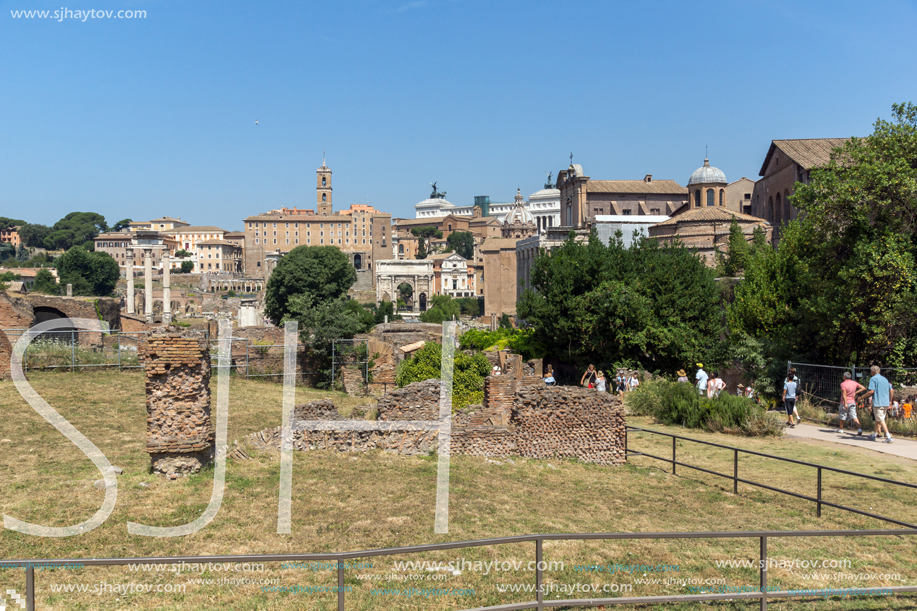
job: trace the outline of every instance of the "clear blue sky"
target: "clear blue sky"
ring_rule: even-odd
[[[518,186],[527,195],[541,188],[545,172],[566,168],[570,155],[595,179],[671,178],[682,184],[703,161],[705,144],[712,162],[731,179],[756,177],[771,139],[867,135],[876,117],[888,118],[892,102],[917,101],[917,4],[914,0],[803,2],[772,0],[685,2],[576,2],[435,0],[242,3],[233,1],[153,0],[59,2],[0,0],[0,214],[50,225],[69,211],[96,211],[113,221],[168,216],[240,230],[243,217],[280,206],[314,207],[315,173],[325,148],[334,176],[334,208],[368,202],[397,216],[414,217],[413,205],[429,195],[432,180],[457,204],[470,204],[476,194],[510,202]],[[11,10],[146,10],[146,19],[14,20]]]

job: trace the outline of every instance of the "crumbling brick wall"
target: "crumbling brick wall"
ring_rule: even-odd
[[[208,342],[201,334],[183,334],[160,331],[154,333],[142,347],[141,354],[146,369],[147,451],[150,455],[154,472],[162,473],[172,477],[197,472],[214,457],[215,432],[211,418],[209,385],[211,370]]]
[[[485,404],[463,409],[452,416],[451,453],[490,457],[522,456],[533,458],[577,458],[583,461],[607,465],[619,465],[625,462],[625,416],[620,400],[613,395],[579,387],[547,386],[536,376],[525,376],[521,380],[501,375],[485,379]],[[294,447],[301,449],[334,449],[340,451],[386,450],[406,454],[424,454],[437,449],[437,431],[352,432],[348,431],[307,431],[294,433]],[[425,380],[402,388],[382,396],[377,406],[379,421],[419,420],[436,422],[439,411],[439,380]],[[329,399],[297,406],[295,420],[343,420]],[[280,428],[256,433],[256,441],[279,446]]]
[[[12,348],[11,343],[4,332],[0,331],[0,380],[11,379],[11,373],[10,364],[11,360]]]

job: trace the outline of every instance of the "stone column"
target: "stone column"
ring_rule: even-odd
[[[417,277],[415,274],[413,277],[413,288],[412,311],[415,313],[419,313],[419,295],[420,293],[418,285]]]
[[[163,274],[162,278],[163,286],[163,311],[162,320],[164,324],[170,323],[172,318],[171,310],[170,276],[170,262],[168,259],[168,251],[164,249],[162,262],[163,264]]]
[[[215,431],[211,420],[210,389],[211,366],[208,346],[205,338],[199,334],[154,333],[141,349],[146,375],[147,436],[146,450],[151,456],[153,472],[167,475],[172,479],[198,471],[213,459],[215,448]]]
[[[134,263],[134,250],[128,246],[127,253],[128,257],[126,267],[127,291],[127,314],[135,314]]]
[[[147,322],[153,323],[153,296],[152,267],[152,252],[146,248],[143,252],[144,256],[144,285],[145,289],[144,302],[144,309]]]

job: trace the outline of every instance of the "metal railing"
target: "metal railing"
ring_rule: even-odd
[[[769,591],[767,580],[768,554],[768,539],[779,538],[893,536],[917,536],[916,530],[851,530],[847,531],[771,531],[616,533],[540,534],[348,552],[317,554],[285,554],[122,558],[103,558],[36,560],[14,560],[0,561],[0,567],[18,568],[27,563],[31,563],[26,570],[26,610],[35,611],[35,582],[34,565],[50,568],[54,566],[79,564],[84,567],[153,564],[159,565],[216,563],[336,561],[338,611],[346,611],[345,560],[522,543],[535,543],[535,600],[469,609],[464,611],[509,611],[563,607],[636,604],[680,603],[721,600],[759,600],[760,609],[766,611],[768,599],[809,597],[805,590]],[[545,541],[700,539],[739,539],[754,538],[759,540],[759,563],[758,590],[726,593],[693,594],[687,595],[544,600],[543,549]],[[883,591],[893,594],[917,592],[916,586],[881,587]]]
[[[43,333],[30,343],[23,355],[23,368],[25,372],[39,370],[68,369],[72,372],[82,368],[138,369],[142,368],[138,353],[139,346],[145,343],[149,332],[119,332],[109,333],[64,328]],[[5,329],[0,331],[6,334],[11,344],[16,342],[29,329]]]
[[[743,483],[816,503],[816,516],[821,517],[823,505],[844,510],[912,529],[917,529],[915,525],[888,517],[827,501],[822,498],[823,471],[832,472],[912,489],[917,489],[917,485],[890,479],[778,456],[690,438],[644,428],[627,426],[625,434],[625,456],[644,456],[672,464],[672,472],[675,476],[677,465],[728,479],[733,480],[733,493],[738,495],[738,484]],[[817,470],[815,497],[794,492],[739,477],[739,463],[738,458],[741,453],[814,468]],[[677,440],[680,440],[733,451],[733,474],[726,474],[683,462],[677,460]],[[672,438],[672,457],[667,458],[643,452],[630,451],[628,443],[629,431],[647,433]]]

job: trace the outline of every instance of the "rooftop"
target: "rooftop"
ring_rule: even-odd
[[[807,170],[824,164],[828,162],[833,149],[844,145],[851,138],[823,138],[819,139],[796,139],[772,140],[770,147],[758,175],[763,177],[772,157],[778,149],[788,156],[795,162]]]
[[[630,193],[653,194],[675,194],[683,196],[687,196],[687,189],[673,180],[665,179],[663,180],[653,180],[648,182],[643,180],[590,180],[586,185],[587,192],[606,193]]]
[[[731,211],[724,207],[713,206],[709,207],[694,208],[659,224],[663,226],[668,226],[682,223],[703,222],[718,222],[731,223],[732,219],[734,218],[740,221],[753,222],[768,224],[766,220],[761,218],[739,212]]]
[[[168,234],[200,233],[212,233],[214,232],[225,233],[225,230],[214,226],[184,226],[186,227],[181,227],[164,231],[163,233]]]

